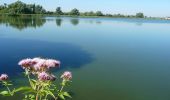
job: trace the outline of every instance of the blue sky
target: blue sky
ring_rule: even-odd
[[[97,11],[99,10],[105,13],[109,13],[114,14],[118,13],[125,14],[134,14],[138,12],[143,12],[145,15],[150,16],[163,17],[170,16],[170,0],[20,0],[26,3],[33,3],[42,5],[45,9],[51,10],[54,11],[56,7],[60,6],[61,8],[62,6],[63,11],[69,11],[73,8],[77,8],[81,11],[92,11],[90,10]],[[18,0],[0,0],[0,4],[6,3],[8,4],[16,1]]]

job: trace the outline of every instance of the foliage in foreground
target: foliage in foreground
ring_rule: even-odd
[[[27,59],[21,60],[18,64],[23,68],[25,72],[24,73],[25,75],[28,79],[30,86],[22,86],[18,88],[10,89],[9,87],[13,85],[9,80],[9,78],[7,74],[1,74],[0,78],[0,82],[1,82],[3,86],[5,86],[7,90],[0,92],[1,95],[6,96],[14,96],[17,92],[21,92],[24,93],[25,97],[24,95],[23,100],[51,100],[52,98],[55,100],[59,99],[59,98],[64,100],[66,96],[67,97],[72,98],[68,92],[64,91],[64,87],[69,85],[71,78],[72,80],[72,76],[71,72],[67,71],[62,74],[61,76],[62,80],[60,88],[59,87],[55,82],[56,78],[50,71],[51,68],[57,68],[60,66],[60,62],[56,60],[50,59],[34,58],[32,59]]]

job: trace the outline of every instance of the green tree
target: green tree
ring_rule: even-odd
[[[25,6],[23,2],[19,1],[16,2],[11,4],[10,3],[8,13],[13,14],[19,14],[24,10]]]
[[[84,16],[95,16],[95,13],[92,11],[88,12],[86,12],[85,11]]]
[[[3,12],[3,13],[12,14],[41,14],[45,13],[45,10],[42,6],[33,4],[27,4],[20,1],[15,1],[17,2],[12,3],[7,6],[7,4],[4,4],[3,9],[4,7]],[[0,7],[1,11],[2,9],[2,7]]]
[[[111,14],[106,14],[105,16],[110,17],[114,16]]]
[[[35,14],[35,4],[30,4],[29,6],[31,10],[31,13],[34,14]]]
[[[9,7],[7,8],[7,10],[8,8],[7,13],[12,14],[30,14],[31,12],[31,10],[30,5],[28,5],[20,1],[16,1],[18,2],[13,3],[7,6]]]
[[[90,16],[94,16],[96,14],[92,11],[91,11],[87,14]]]
[[[96,16],[103,16],[103,13],[101,11],[97,11],[96,14]]]
[[[80,14],[79,10],[75,8],[71,10],[69,14],[72,15],[79,16]]]
[[[0,5],[0,10],[2,10],[6,8],[2,5]]]
[[[144,18],[144,14],[142,13],[136,13],[136,18]]]
[[[58,15],[62,15],[63,13],[61,9],[61,7],[57,7],[56,10],[56,14]]]
[[[7,8],[7,4],[5,3],[4,2],[4,7]]]
[[[35,8],[35,13],[38,14],[42,14],[46,13],[46,11],[42,6],[38,5],[36,5]]]

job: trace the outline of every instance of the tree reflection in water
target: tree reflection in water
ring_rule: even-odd
[[[14,16],[16,17],[12,16],[0,16],[0,24],[5,24],[6,26],[10,26],[20,30],[22,30],[26,28],[31,27],[35,28],[40,27],[45,24],[46,20],[47,19],[44,19],[40,16]]]

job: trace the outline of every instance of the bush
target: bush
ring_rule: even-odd
[[[32,58],[34,59],[25,59],[21,60],[18,64],[23,68],[25,72],[24,73],[27,78],[30,85],[25,87],[22,86],[18,88],[10,89],[10,86],[12,86],[11,82],[7,79],[9,79],[7,74],[1,74],[0,79],[1,82],[3,86],[4,86],[8,89],[7,90],[0,92],[1,95],[6,96],[13,96],[16,94],[14,93],[21,92],[21,90],[24,94],[23,100],[49,100],[49,98],[53,98],[55,100],[59,99],[57,98],[65,99],[65,97],[67,97],[71,98],[70,94],[68,92],[64,91],[64,87],[69,85],[70,81],[71,83],[72,76],[71,72],[67,71],[62,74],[60,78],[62,79],[61,85],[59,89],[58,85],[55,82],[56,78],[50,71],[51,68],[57,68],[60,66],[60,62],[56,60],[52,59]]]

